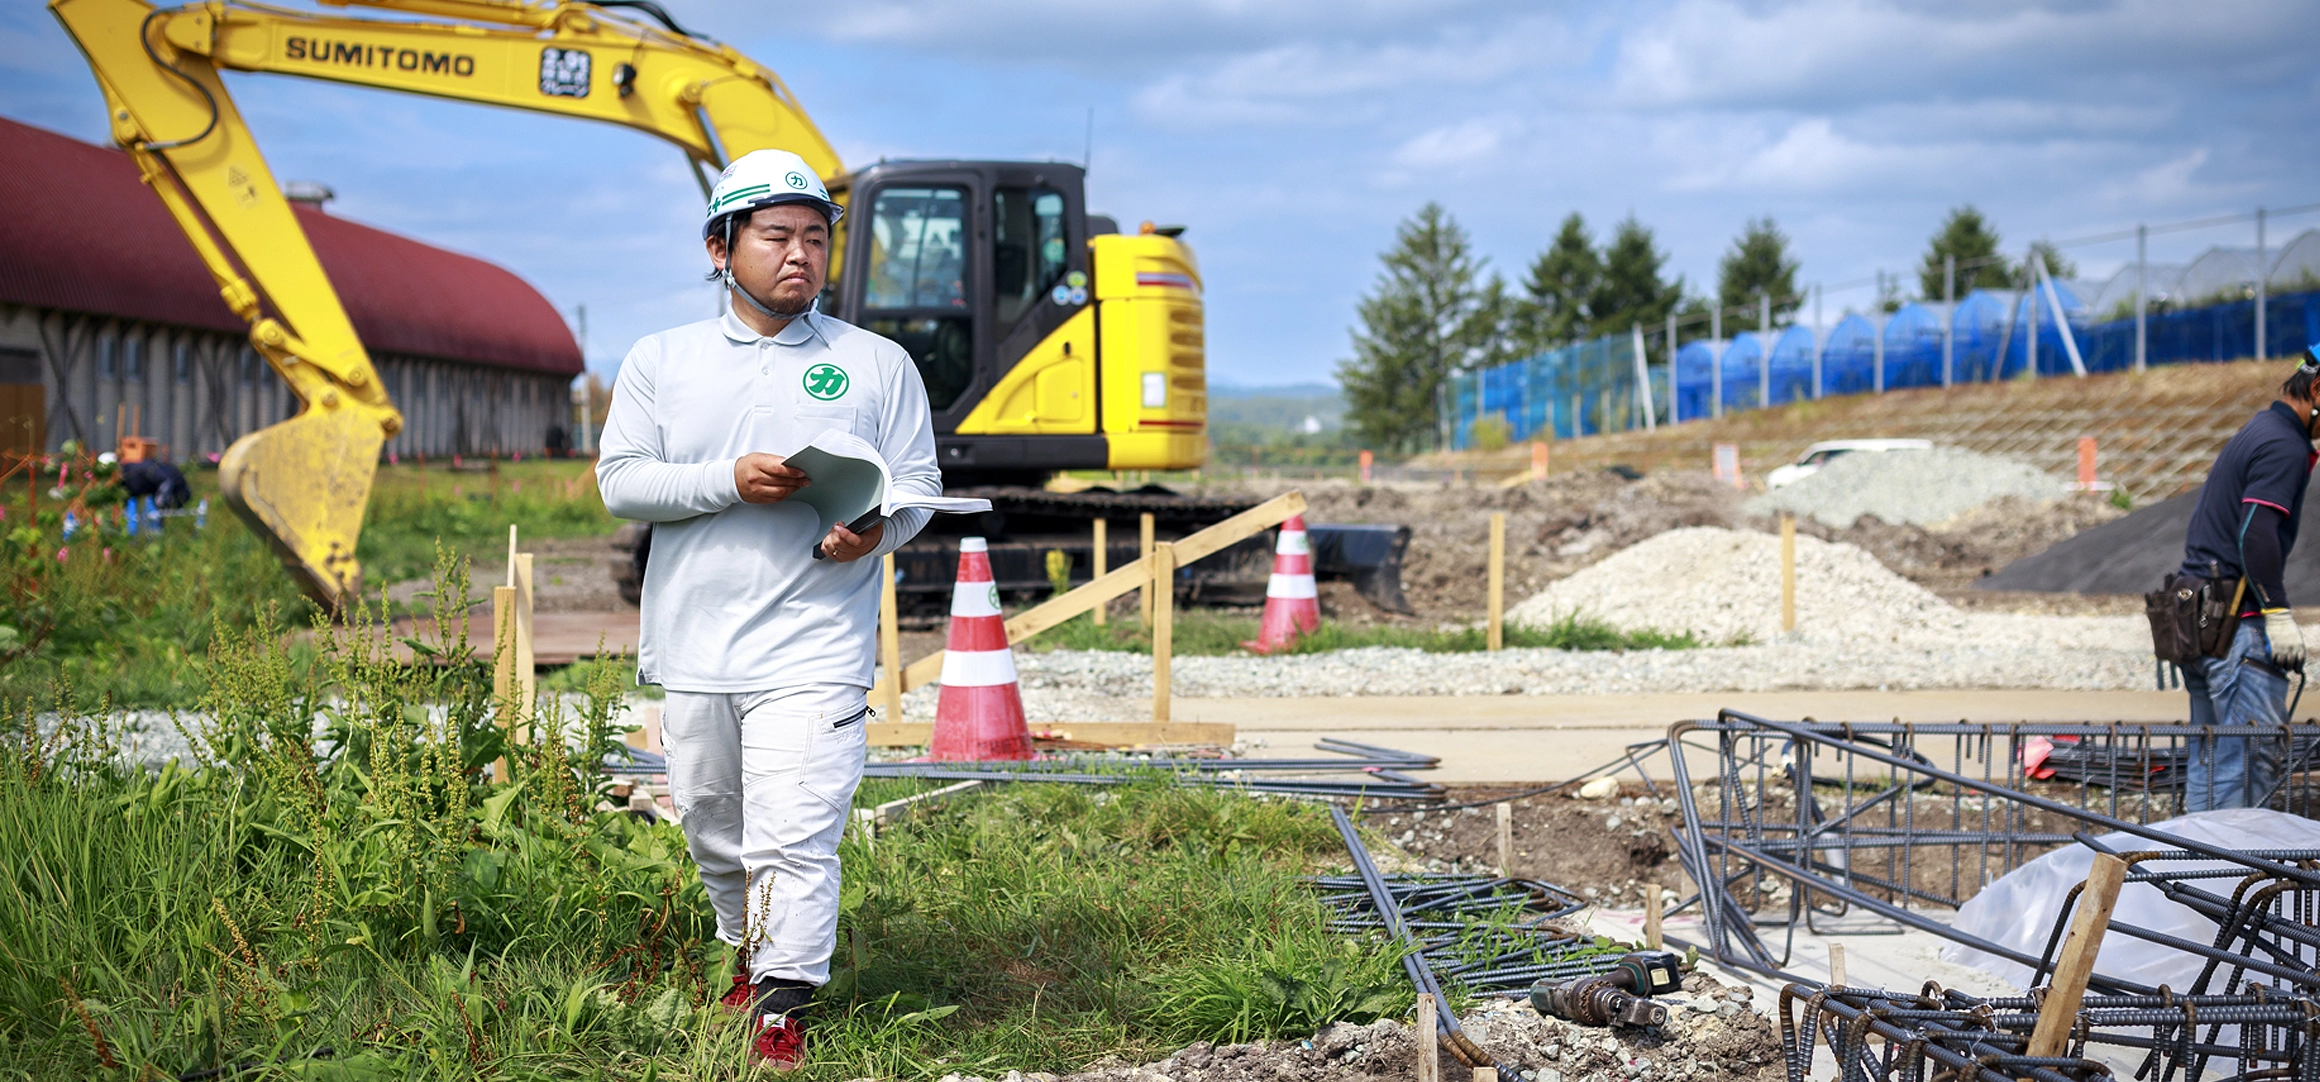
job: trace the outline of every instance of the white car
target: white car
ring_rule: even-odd
[[[1776,468],[1766,475],[1765,483],[1768,489],[1776,489],[1799,480],[1817,471],[1836,457],[1850,453],[1931,450],[1932,442],[1924,439],[1853,439],[1824,441],[1813,443],[1796,462]]]

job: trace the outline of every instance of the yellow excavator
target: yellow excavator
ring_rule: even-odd
[[[403,423],[219,75],[226,70],[298,76],[615,123],[664,138],[684,151],[706,191],[727,162],[756,148],[785,148],[806,158],[848,208],[823,308],[901,342],[915,358],[929,392],[948,487],[1000,486],[1025,496],[1023,520],[1135,517],[1129,494],[1072,502],[1035,488],[1057,469],[1170,470],[1198,467],[1206,455],[1206,393],[1200,271],[1176,228],[1147,225],[1130,236],[1085,208],[1081,168],[1056,162],[888,161],[851,175],[779,78],[730,47],[685,29],[650,0],[322,0],[325,6],[378,9],[392,18],[359,18],[225,1],[158,9],[138,0],[51,0],[50,8],[84,53],[104,94],[112,129],[215,277],[227,306],[250,323],[252,344],[303,403],[296,416],[235,441],[219,463],[222,495],[272,545],[305,591],[330,606],[360,592],[357,542],[382,445]],[[1229,515],[1232,506],[1160,498],[1164,534]]]

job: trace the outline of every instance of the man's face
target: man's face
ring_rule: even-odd
[[[823,288],[827,276],[830,228],[819,212],[803,204],[784,204],[754,211],[746,221],[736,222],[730,267],[738,284],[778,312],[802,314]],[[722,236],[712,236],[707,240],[708,254],[722,265],[727,257]]]

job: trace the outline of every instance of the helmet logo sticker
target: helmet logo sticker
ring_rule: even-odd
[[[790,187],[797,190],[803,191],[809,189],[809,180],[799,172],[792,171],[786,174],[785,181]]]
[[[848,390],[849,378],[844,369],[834,364],[822,363],[811,367],[804,375],[803,386],[807,393],[815,399],[826,401],[840,398]]]

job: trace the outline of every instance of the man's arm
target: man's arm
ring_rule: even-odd
[[[2248,596],[2242,607],[2243,611],[2251,607],[2261,610],[2289,608],[2284,589],[2284,555],[2279,542],[2280,529],[2285,523],[2285,514],[2273,505],[2251,500],[2242,503],[2242,528],[2239,540],[2243,575],[2248,583]]]
[[[734,459],[697,463],[666,462],[653,408],[658,361],[656,341],[647,338],[630,351],[619,372],[599,445],[598,482],[608,512],[619,518],[656,522],[674,522],[720,511],[740,500]]]

